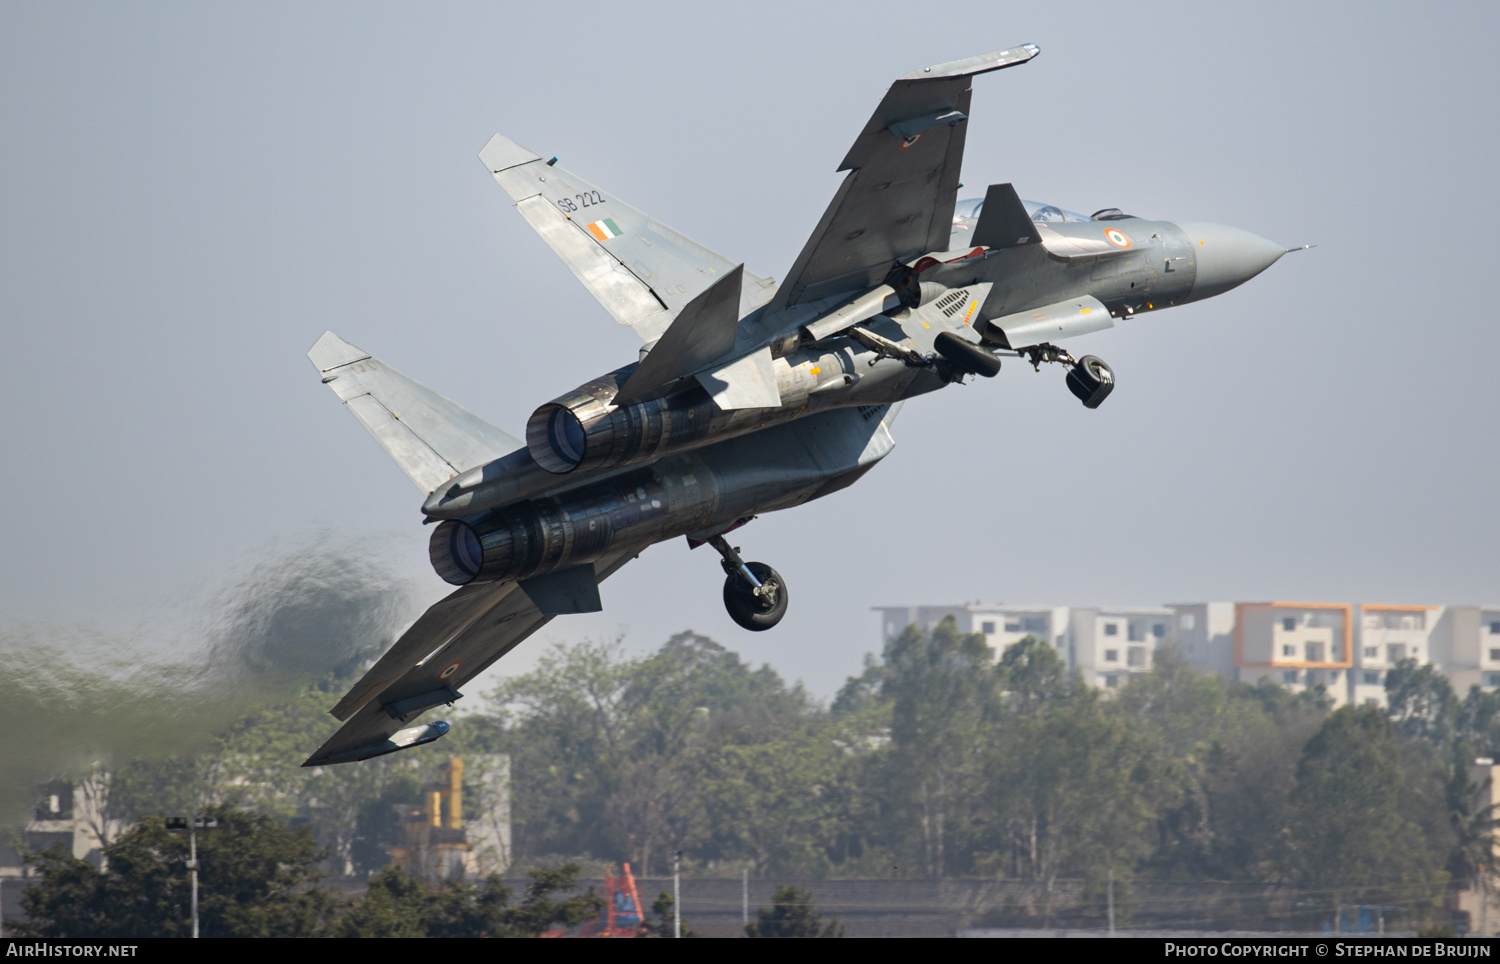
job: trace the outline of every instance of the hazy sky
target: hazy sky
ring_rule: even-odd
[[[261,557],[305,544],[387,551],[428,600],[446,588],[428,568],[419,495],[319,380],[303,353],[328,328],[517,435],[535,406],[634,357],[639,341],[605,314],[526,225],[474,155],[499,130],[755,271],[782,277],[840,181],[835,168],[892,78],[914,68],[1033,41],[1043,53],[1029,65],[976,79],[962,195],[1012,180],[1023,196],[1086,212],[1112,205],[1146,217],[1232,223],[1287,245],[1317,242],[1228,296],[1134,320],[1068,345],[1109,359],[1119,385],[1103,409],[1086,412],[1065,389],[1062,371],[1007,364],[999,378],[917,399],[901,413],[893,455],[856,486],[823,501],[759,519],[734,540],[790,580],[791,612],[774,632],[746,634],[722,612],[718,559],[677,542],[655,547],[604,586],[605,614],[558,619],[503,665],[520,668],[546,640],[625,634],[642,649],[691,627],[827,695],[879,641],[874,605],[973,600],[1073,604],[1281,598],[1434,603],[1500,601],[1496,335],[1497,91],[1492,62],[1500,11],[1494,4],[981,4],[754,4],[716,20],[702,4],[6,4],[0,7],[0,394],[6,415],[0,464],[0,625],[147,627]]]

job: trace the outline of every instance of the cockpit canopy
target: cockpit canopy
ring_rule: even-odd
[[[1088,222],[1096,219],[1063,209],[1056,206],[1023,199],[1021,202],[1033,222]],[[984,203],[984,198],[959,200],[955,208],[955,219],[969,220],[978,218]]]

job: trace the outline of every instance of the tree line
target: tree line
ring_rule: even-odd
[[[1046,902],[1059,879],[1082,879],[1095,891],[1113,878],[1126,905],[1131,880],[1244,881],[1299,889],[1320,914],[1359,904],[1400,908],[1415,919],[1432,918],[1453,889],[1476,881],[1493,845],[1494,812],[1471,764],[1500,742],[1500,698],[1476,688],[1460,699],[1433,669],[1406,662],[1388,674],[1389,709],[1332,706],[1321,691],[1294,693],[1268,681],[1251,686],[1196,672],[1168,647],[1151,668],[1107,694],[1085,685],[1048,644],[1028,637],[995,657],[980,635],[962,634],[950,619],[927,632],[908,626],[825,704],[697,633],[679,633],[650,655],[630,656],[618,645],[586,642],[550,649],[531,673],[505,680],[460,720],[437,752],[462,754],[471,767],[509,755],[513,857],[518,867],[598,866],[629,859],[639,877],[664,872],[677,851],[690,874],[772,877],[984,877],[1028,881]],[[237,807],[300,826],[319,850],[323,873],[365,877],[382,871],[393,803],[417,803],[434,754],[422,749],[356,765],[303,770],[297,764],[328,732],[326,706],[348,681],[331,678],[226,727],[209,750],[111,765],[107,811],[128,827],[153,814],[193,813],[208,805]],[[495,785],[466,768],[477,796]]]

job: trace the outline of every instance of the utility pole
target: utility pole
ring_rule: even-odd
[[[1108,886],[1107,890],[1108,912],[1108,928],[1110,936],[1114,936],[1115,932],[1114,893],[1114,878],[1112,866],[1108,872]]]
[[[681,851],[676,851],[673,856],[673,897],[674,919],[674,938],[681,938],[680,887],[680,873]]]
[[[176,817],[166,819],[165,826],[168,831],[187,830],[190,838],[190,856],[185,865],[190,872],[191,888],[191,913],[192,939],[200,938],[199,917],[198,882],[199,863],[196,851],[196,829],[217,829],[218,823],[216,818],[195,817],[191,819]]]
[[[742,870],[742,921],[745,927],[748,928],[749,922],[748,903],[748,866]]]

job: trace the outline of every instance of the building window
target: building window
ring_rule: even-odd
[[[1293,644],[1284,644],[1282,647],[1282,655],[1287,657],[1296,656],[1296,646]]]
[[[1500,687],[1500,673],[1491,673],[1486,674],[1487,680],[1487,685],[1491,687]]]
[[[1298,670],[1286,670],[1283,674],[1283,681],[1287,684],[1296,684],[1298,681]]]
[[[1500,621],[1489,622],[1489,633],[1500,635]]]
[[[1048,619],[1045,617],[1025,617],[1022,621],[1022,625],[1025,632],[1039,635],[1043,637],[1048,633],[1050,628]]]
[[[1118,650],[1112,649],[1107,649],[1104,653],[1104,660],[1108,662],[1118,662]]]
[[[1296,630],[1296,621],[1295,617],[1285,617],[1282,621],[1283,629],[1289,632]]]
[[[1307,646],[1307,661],[1312,662],[1323,662],[1323,644],[1319,643],[1309,643]]]
[[[985,634],[994,634],[996,625],[994,621],[986,621],[981,624],[981,631]]]
[[[1116,688],[1118,681],[1118,677],[1114,675],[1107,675],[1105,678],[1105,685],[1109,688]]]
[[[1128,626],[1128,640],[1132,642],[1140,642],[1144,641],[1145,636],[1143,628],[1140,624],[1132,623]]]
[[[1406,648],[1405,644],[1389,644],[1387,647],[1387,660],[1391,663],[1396,663],[1406,658]]]
[[[1021,632],[1021,623],[1017,622],[1005,622],[1005,631],[1008,633],[1017,633]]]
[[[1109,636],[1114,636],[1118,635],[1118,625],[1114,623],[1106,623],[1104,626],[1104,635]]]
[[[1179,629],[1186,631],[1194,630],[1196,622],[1194,613],[1182,613],[1179,618]]]
[[[1378,657],[1378,647],[1372,646],[1367,646],[1363,648],[1363,657],[1371,659]]]
[[[1164,623],[1154,623],[1151,627],[1151,635],[1158,640],[1164,638],[1166,631],[1166,627]]]
[[[1141,646],[1133,646],[1128,648],[1127,653],[1127,665],[1134,668],[1143,668],[1146,664],[1146,654],[1145,647]]]
[[[1329,678],[1330,682],[1337,682],[1339,678],[1339,670],[1332,670],[1329,674]]]
[[[1380,672],[1375,672],[1367,671],[1363,673],[1363,683],[1367,685],[1378,685],[1380,682]]]
[[[1489,659],[1493,661],[1500,661],[1500,649],[1492,649],[1489,650]]]

